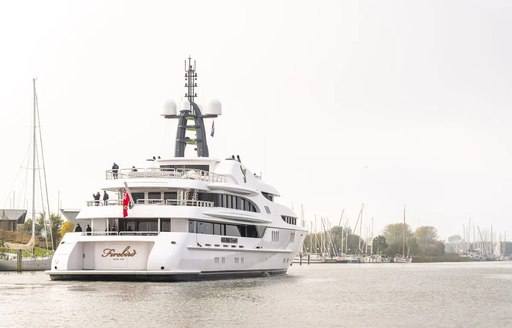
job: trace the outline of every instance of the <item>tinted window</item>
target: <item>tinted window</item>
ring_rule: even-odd
[[[226,225],[226,235],[229,236],[241,236],[240,232],[237,226],[231,225]]]
[[[159,192],[149,192],[148,195],[148,199],[161,199],[161,193]]]
[[[208,222],[198,222],[197,225],[197,233],[204,234],[213,234],[213,224]]]
[[[133,193],[131,194],[133,199],[133,202],[136,203],[138,202],[136,201],[140,199],[143,200],[144,198],[144,193],[142,192],[136,192],[138,193]]]

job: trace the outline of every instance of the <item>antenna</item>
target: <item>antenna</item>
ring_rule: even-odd
[[[196,61],[194,60],[193,67],[192,65],[192,61],[191,56],[189,56],[188,61],[188,69],[187,66],[187,62],[185,59],[185,80],[188,81],[184,84],[187,89],[187,93],[185,93],[185,97],[187,97],[190,103],[193,103],[195,97],[196,99],[197,95],[195,92],[195,87],[197,87],[197,85]]]
[[[203,115],[202,110],[196,102],[197,94],[194,89],[197,87],[197,82],[196,61],[189,56],[185,61],[184,65],[185,71],[185,88],[187,88],[185,95],[185,99],[182,103],[178,114],[176,111],[176,104],[172,105],[173,108],[162,114],[166,119],[178,119],[178,124],[175,147],[175,157],[185,157],[185,149],[187,145],[194,145],[198,157],[209,157],[206,133],[203,118],[214,118],[221,114],[221,105],[219,101],[211,102]]]

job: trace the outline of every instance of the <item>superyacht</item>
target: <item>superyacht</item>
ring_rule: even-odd
[[[210,101],[204,108],[196,102],[197,75],[195,62],[189,57],[185,64],[186,93],[179,107],[171,101],[164,108],[163,118],[178,120],[174,157],[151,159],[145,167],[120,168],[116,165],[104,173],[106,178],[102,190],[112,196],[109,200],[90,200],[75,218],[84,230],[66,234],[55,252],[48,274],[52,280],[137,280],[172,281],[231,278],[285,274],[301,248],[307,232],[303,221],[289,208],[277,202],[278,191],[245,166],[238,155],[220,159],[210,158],[204,121],[223,114],[219,100]],[[194,156],[186,156],[186,146],[193,147]]]

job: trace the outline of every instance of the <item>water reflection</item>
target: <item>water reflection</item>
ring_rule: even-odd
[[[409,264],[405,265],[379,264],[346,265],[340,264],[293,266],[287,276],[175,283],[135,282],[53,282],[43,273],[0,273],[0,321],[2,326],[11,327],[39,325],[49,327],[87,326],[92,327],[144,326],[159,327],[287,327],[291,326],[304,327],[314,326],[331,327],[341,326],[362,327],[427,327],[431,326],[462,327],[512,326],[512,318],[507,315],[512,299],[512,263],[470,263],[466,264]]]

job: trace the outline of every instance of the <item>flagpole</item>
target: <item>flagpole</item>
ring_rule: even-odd
[[[133,198],[131,193],[127,184],[127,182],[124,182],[125,189],[128,194],[130,198],[130,208],[134,206],[136,204],[133,202]]]

